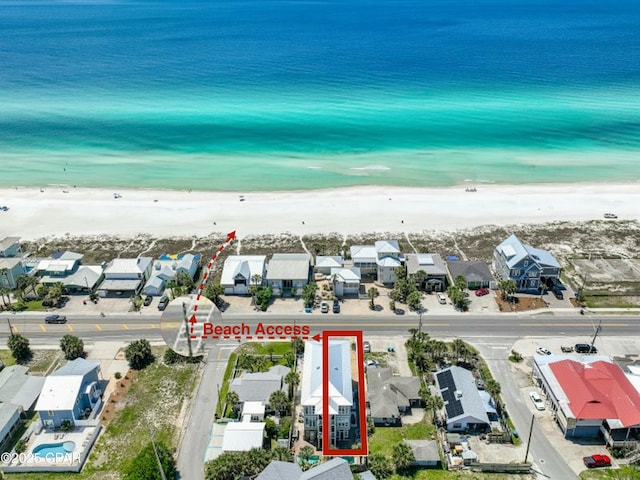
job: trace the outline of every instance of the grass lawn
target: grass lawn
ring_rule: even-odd
[[[198,380],[198,364],[180,364],[169,366],[160,363],[164,349],[153,349],[158,362],[139,372],[124,398],[126,405],[122,410],[117,411],[111,423],[98,440],[92,451],[83,471],[79,474],[66,473],[54,474],[28,473],[8,475],[8,479],[25,480],[55,479],[60,480],[116,480],[121,478],[121,474],[126,466],[149,441],[148,425],[153,429],[156,441],[164,443],[171,449],[177,446],[179,433],[178,426],[184,425],[184,419],[180,417],[183,412],[183,406],[192,396]]]
[[[435,438],[436,430],[435,426],[424,421],[415,424],[398,427],[376,427],[373,435],[369,437],[369,447],[370,453],[381,453],[387,455],[392,455],[392,450],[394,445],[401,442],[404,439],[430,439]]]
[[[292,351],[292,342],[250,342],[244,344],[238,349],[238,353],[244,353],[262,355],[268,355],[272,354],[276,356],[281,356],[288,352]]]
[[[580,479],[585,480],[613,479],[622,480],[640,480],[640,467],[624,466],[619,469],[595,469],[583,471],[580,475]]]
[[[458,472],[433,469],[417,469],[419,470],[409,472],[404,476],[396,474],[388,478],[391,480],[527,480],[535,478],[530,475],[498,474],[466,472]]]
[[[230,382],[237,356],[237,351],[232,353],[231,353],[225,372],[223,379],[223,384],[221,387],[218,402],[216,409],[216,413],[222,416],[222,407],[225,403],[226,396],[228,392]]]
[[[26,306],[28,311],[46,311],[47,307],[43,307],[42,300],[31,300],[31,301],[24,302]]]
[[[41,375],[45,375],[52,365],[53,364],[59,362],[62,364],[66,363],[61,350],[33,350],[33,357],[27,364],[30,374]]]
[[[11,351],[7,349],[2,349],[4,350],[0,350],[0,359],[4,364],[5,366],[9,366],[14,365],[17,363],[11,353]]]

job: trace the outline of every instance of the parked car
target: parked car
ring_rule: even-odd
[[[490,290],[487,288],[480,288],[475,291],[475,295],[479,297],[482,296],[486,295],[490,293]]]
[[[598,352],[596,347],[586,343],[579,343],[574,345],[575,352],[580,353],[590,353],[597,354]]]
[[[540,354],[541,355],[551,355],[551,352],[547,349],[543,347],[539,347],[537,348],[536,349],[536,353]]]
[[[364,353],[370,353],[371,351],[371,345],[369,341],[364,341],[363,343],[363,347]]]
[[[618,218],[616,214],[610,213],[605,213],[604,216],[604,218],[611,219],[616,219]]]
[[[436,295],[439,303],[442,304],[446,304],[447,302],[446,296],[442,292],[438,292]]]
[[[169,298],[167,296],[163,296],[160,300],[158,304],[158,310],[163,311],[165,310],[169,302]]]
[[[585,465],[589,468],[600,467],[606,467],[611,466],[611,462],[610,457],[606,455],[595,454],[591,456],[583,457],[583,461]]]
[[[529,395],[534,405],[537,410],[545,410],[545,407],[544,402],[542,399],[536,391],[532,391]]]
[[[144,306],[148,306],[152,303],[153,297],[149,295],[145,297],[144,302]]]
[[[321,312],[324,313],[328,313],[329,309],[329,304],[326,302],[322,302],[321,305]]]
[[[67,320],[66,316],[62,316],[57,314],[51,314],[53,315],[46,316],[45,319],[45,323],[50,324],[63,324],[67,322]]]
[[[333,304],[333,313],[340,313],[340,304],[338,300],[336,299],[334,299]]]

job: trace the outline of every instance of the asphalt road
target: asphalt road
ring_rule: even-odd
[[[549,336],[554,337],[566,335],[576,336],[585,335],[585,340],[593,335],[595,323],[602,318],[602,336],[634,336],[639,334],[640,317],[631,315],[587,317],[579,315],[575,316],[487,315],[464,315],[422,316],[422,330],[434,336],[469,338],[485,337],[490,338],[504,337]],[[76,334],[86,342],[112,340],[126,341],[143,337],[149,340],[162,340],[160,333],[160,316],[132,314],[102,317],[95,315],[68,316],[68,323],[62,325],[44,324],[43,315],[18,314],[0,315],[0,321],[9,318],[15,330],[27,336],[33,345],[57,344],[61,335],[68,333]],[[265,325],[309,325],[312,336],[325,330],[362,330],[365,334],[378,335],[387,334],[391,335],[406,334],[409,328],[418,328],[419,315],[392,316],[375,314],[369,315],[348,316],[339,314],[276,315],[264,314],[228,314],[223,317],[223,325],[235,325],[248,324],[252,330],[260,321]],[[7,324],[0,333],[0,342],[5,341],[9,334],[9,329]]]

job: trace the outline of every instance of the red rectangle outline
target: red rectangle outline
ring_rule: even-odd
[[[364,371],[364,359],[363,332],[360,330],[347,331],[343,330],[330,330],[322,332],[322,390],[323,394],[322,403],[323,407],[322,424],[323,433],[322,446],[322,452],[324,456],[338,456],[342,455],[357,456],[368,456],[368,450],[367,425],[366,418],[365,380]],[[329,377],[329,337],[356,337],[356,345],[358,372],[358,387],[359,423],[361,445],[361,449],[330,449],[330,429],[329,420],[330,416],[326,414],[329,410],[329,397],[328,393]]]

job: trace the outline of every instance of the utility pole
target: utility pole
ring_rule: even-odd
[[[596,327],[594,336],[591,343],[589,353],[592,353],[594,344],[598,334],[599,334],[602,329],[601,324],[602,320],[600,318],[598,326]]]
[[[167,480],[165,473],[162,466],[162,463],[159,456],[155,443],[154,439],[153,434],[149,425],[147,423],[147,427],[150,435],[152,445],[154,452],[158,465],[158,466],[162,480]]]
[[[524,463],[526,463],[527,462],[528,454],[531,442],[532,431],[534,423],[535,417],[535,415],[532,415],[531,423],[527,442],[527,446],[525,456]]]
[[[13,328],[12,326],[9,318],[7,318],[7,320],[10,332],[10,336],[14,336]]]
[[[418,333],[418,337],[422,336],[421,335],[422,325],[422,311],[420,311],[419,318]]]
[[[187,307],[185,302],[183,302],[182,305],[183,313],[183,317],[185,325],[185,331],[187,339],[189,355],[189,359],[193,357],[191,341],[190,328],[189,321],[187,317]]]

